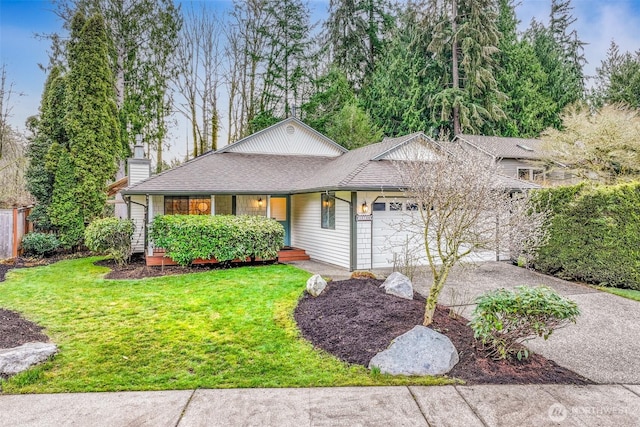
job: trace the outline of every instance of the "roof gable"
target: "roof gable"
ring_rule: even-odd
[[[422,132],[417,132],[412,134],[397,138],[389,139],[382,142],[391,143],[389,148],[370,159],[373,160],[410,160],[419,159],[423,161],[427,161],[435,159],[439,154],[430,147],[440,145],[428,137]]]
[[[330,139],[316,131],[299,120],[294,118],[289,118],[240,140],[235,143],[222,148],[218,152],[227,152],[253,154],[294,155],[336,157],[348,151]]]

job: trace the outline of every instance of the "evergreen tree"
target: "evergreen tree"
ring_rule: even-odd
[[[75,246],[81,241],[82,233],[78,233],[78,224],[84,225],[102,214],[106,199],[105,187],[108,181],[112,180],[117,169],[117,161],[122,153],[117,109],[113,90],[114,80],[109,61],[109,41],[102,16],[95,15],[87,19],[80,12],[74,16],[71,26],[71,34],[67,49],[67,60],[69,71],[66,77],[66,86],[64,126],[68,139],[68,146],[59,143],[54,150],[49,150],[49,165],[56,160],[53,197],[49,212],[52,223],[60,232],[60,236],[67,246]],[[78,206],[72,210],[68,206],[72,203]]]
[[[334,141],[348,149],[352,149],[380,141],[382,137],[382,132],[371,120],[367,113],[354,102],[345,105],[337,114],[334,114],[326,127],[326,135]]]
[[[322,134],[327,134],[327,125],[335,115],[339,113],[345,105],[355,102],[355,94],[344,73],[336,67],[331,67],[327,73],[319,78],[314,82],[315,88],[314,92],[308,101],[301,106],[302,114],[302,120],[307,124]]]
[[[402,135],[417,131],[429,132],[447,124],[433,118],[430,101],[441,88],[441,76],[448,73],[443,64],[431,56],[425,55],[433,32],[433,23],[422,16],[416,6],[410,3],[395,19],[399,26],[392,32],[385,51],[377,62],[369,83],[361,92],[360,100],[362,104],[386,136]]]
[[[557,108],[556,104],[545,89],[548,83],[548,78],[528,41],[519,39],[516,30],[518,22],[516,18],[513,0],[499,0],[500,12],[498,22],[498,28],[502,35],[499,45],[500,52],[498,58],[501,67],[498,73],[498,87],[507,97],[502,107],[507,118],[496,125],[495,133],[502,136],[523,137],[537,137],[541,131],[552,125],[556,118]]]
[[[267,49],[265,57],[265,70],[263,78],[263,86],[260,101],[259,114],[263,115],[267,113],[276,116],[287,117],[291,115],[292,108],[298,107],[303,103],[304,89],[310,79],[307,72],[308,58],[310,43],[310,28],[309,19],[310,13],[307,5],[300,0],[268,0],[268,13],[273,24],[266,30],[267,36]]]
[[[28,125],[32,134],[27,147],[26,155],[30,161],[26,174],[26,184],[28,190],[36,200],[35,205],[30,214],[30,220],[34,222],[35,228],[40,231],[46,231],[51,229],[52,225],[49,217],[48,209],[52,199],[55,171],[48,170],[46,165],[48,154],[52,144],[67,146],[67,137],[63,122],[65,110],[65,82],[62,66],[54,66],[49,73],[42,97],[39,117],[29,118]]]
[[[384,51],[386,34],[393,26],[393,18],[389,11],[390,5],[388,0],[329,0],[329,17],[325,23],[326,41],[332,63],[345,73],[349,82],[357,89],[362,88],[364,83],[372,73],[379,55]]]
[[[632,54],[629,52],[621,53],[617,44],[613,40],[607,52],[607,58],[601,62],[601,66],[596,69],[597,74],[596,79],[596,83],[592,97],[595,104],[599,106],[609,103],[610,104],[619,103],[626,104],[635,109],[640,109],[640,50]]]
[[[552,0],[552,5],[549,28],[534,20],[525,33],[525,39],[531,44],[544,72],[547,76],[547,83],[542,90],[545,96],[553,100],[556,104],[556,109],[553,115],[553,127],[561,126],[560,114],[566,106],[584,99],[584,78],[582,69],[585,61],[582,52],[584,43],[579,40],[576,32],[568,28],[576,21],[570,14],[570,1]]]
[[[505,118],[501,105],[505,98],[498,89],[495,75],[496,57],[500,35],[497,26],[497,17],[498,9],[496,0],[449,0],[445,1],[433,0],[431,6],[437,20],[434,30],[433,38],[428,47],[429,51],[434,53],[437,59],[448,64],[449,71],[444,77],[442,84],[443,89],[432,98],[431,107],[440,120],[450,122],[452,127],[441,129],[441,133],[479,132],[483,128],[492,127],[491,123],[495,123]]]

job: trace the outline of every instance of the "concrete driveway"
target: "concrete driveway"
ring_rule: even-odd
[[[454,270],[442,292],[439,303],[455,307],[464,317],[470,318],[475,299],[485,292],[499,288],[513,288],[520,285],[536,286],[544,284],[575,301],[582,312],[576,323],[556,331],[547,341],[538,338],[526,344],[529,348],[595,382],[602,384],[640,384],[640,303],[594,289],[587,286],[566,281],[518,267],[506,262],[487,262],[479,264],[465,266]],[[307,262],[301,268],[314,273],[319,273],[339,280],[348,276],[348,272],[321,263]],[[424,272],[413,280],[416,291],[426,296],[430,282],[430,274]],[[385,270],[377,270],[376,274],[383,276],[390,273]]]

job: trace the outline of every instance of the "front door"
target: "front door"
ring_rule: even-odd
[[[284,242],[285,246],[290,246],[290,223],[289,219],[290,217],[289,196],[270,196],[270,217],[278,222],[283,225],[285,231],[285,235]]]

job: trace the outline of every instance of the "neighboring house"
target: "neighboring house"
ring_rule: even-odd
[[[564,171],[562,167],[549,170],[543,163],[542,141],[537,139],[530,139],[460,134],[454,140],[488,155],[496,159],[501,170],[504,175],[541,184],[558,184],[569,183],[570,179],[569,173]]]
[[[141,158],[129,159],[129,186],[121,192],[129,206],[129,216],[137,223],[137,233],[134,239],[134,250],[144,252],[145,228],[156,215],[167,214],[243,214],[268,216],[280,222],[285,228],[285,244],[306,250],[310,258],[354,270],[393,266],[394,260],[403,256],[404,249],[413,236],[397,227],[403,216],[416,209],[402,196],[403,180],[393,160],[402,160],[415,150],[435,156],[438,144],[420,132],[397,138],[385,139],[381,142],[350,151],[332,141],[295,118],[290,118],[214,152],[209,152],[182,165],[149,178],[149,161]],[[515,190],[538,187],[519,180],[499,176],[502,187]],[[413,250],[425,244],[423,240],[411,243]],[[149,243],[146,254],[153,254],[153,246]],[[489,257],[495,259],[495,252]]]

